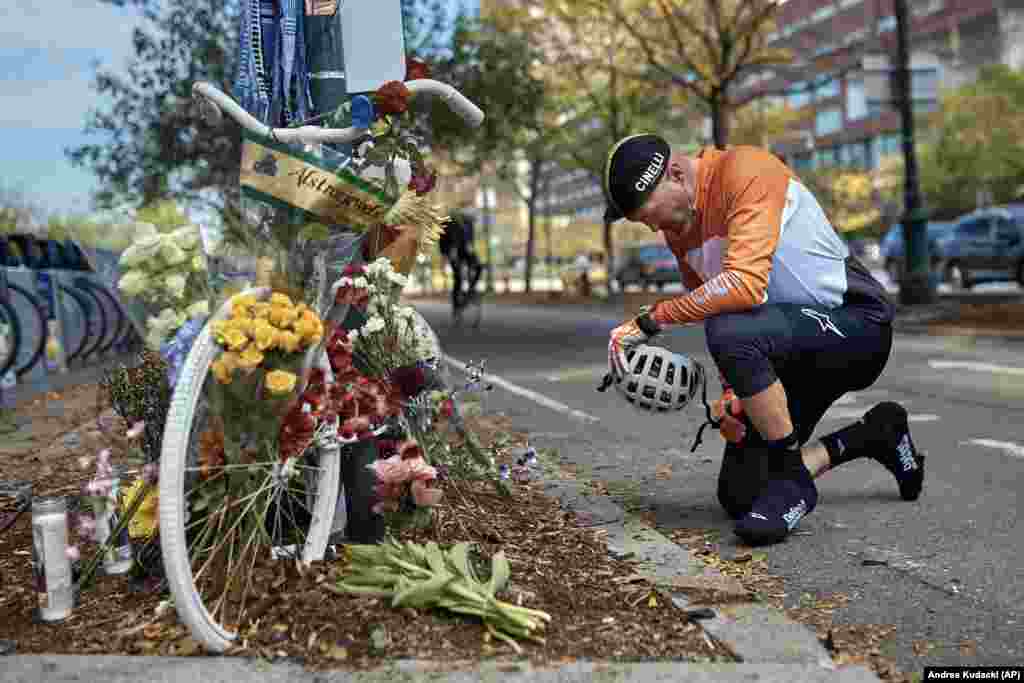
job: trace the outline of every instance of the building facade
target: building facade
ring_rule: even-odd
[[[789,49],[795,58],[792,66],[763,71],[747,79],[741,91],[744,96],[763,95],[756,100],[766,107],[784,103],[805,114],[771,145],[774,151],[799,172],[823,165],[841,165],[874,170],[885,156],[901,153],[900,118],[894,107],[889,82],[896,51],[896,23],[891,0],[788,0],[779,10],[776,31],[768,37],[772,46]],[[1003,63],[1015,68],[1024,67],[1024,0],[908,0],[909,31],[912,77],[911,88],[915,111],[929,111],[937,106],[940,89],[956,87],[974,79],[981,65]]]

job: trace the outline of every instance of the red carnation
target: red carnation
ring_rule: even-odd
[[[411,94],[407,86],[403,83],[399,81],[389,81],[380,87],[376,92],[374,96],[376,107],[379,112],[383,114],[400,114],[406,111],[408,107],[408,100]]]
[[[397,387],[404,399],[408,399],[413,397],[420,393],[425,387],[426,383],[426,375],[423,369],[418,366],[408,366],[395,369],[390,376],[391,382]]]
[[[425,79],[430,77],[430,69],[428,65],[421,60],[414,58],[406,57],[406,81],[421,79]]]
[[[411,177],[407,188],[414,191],[419,195],[424,195],[432,191],[436,184],[437,178],[437,174],[435,170],[425,164],[416,168]]]

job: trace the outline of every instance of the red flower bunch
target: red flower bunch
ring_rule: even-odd
[[[402,400],[407,400],[412,398],[419,394],[426,386],[426,374],[423,368],[416,365],[412,365],[394,369],[389,376],[389,380],[394,387],[398,392]]]
[[[381,86],[374,95],[376,110],[383,114],[400,114],[404,112],[408,109],[408,100],[411,94],[407,86],[403,83],[399,81],[389,81]]]
[[[426,164],[416,165],[414,169],[407,188],[414,191],[419,195],[424,195],[432,191],[436,184],[437,180],[437,173],[433,168]]]
[[[387,400],[388,392],[385,383],[360,376],[355,382],[347,385],[336,384],[332,387],[330,398],[335,412],[341,421],[340,434],[343,439],[350,440],[356,437],[365,438],[375,424],[380,422],[392,412]]]
[[[310,404],[300,401],[295,404],[283,420],[279,436],[279,455],[282,462],[302,454],[312,443],[317,424],[317,419],[311,411],[304,408]]]
[[[341,283],[336,291],[335,298],[336,303],[342,305],[352,305],[364,310],[368,304],[370,295],[368,290],[364,287],[358,287],[354,284],[356,279],[363,276],[365,272],[365,268],[361,265],[355,266],[351,264],[346,266],[342,274]]]
[[[354,382],[361,376],[353,365],[353,345],[346,331],[339,326],[333,329],[328,336],[328,340],[325,348],[334,376],[335,381],[339,386]]]

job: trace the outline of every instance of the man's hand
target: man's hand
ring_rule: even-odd
[[[660,332],[660,328],[646,313],[637,318],[626,322],[612,330],[608,348],[609,364],[615,374],[622,378],[626,375],[628,367],[627,350],[644,343]]]
[[[741,401],[735,394],[731,388],[727,388],[720,399],[712,403],[712,415],[715,419],[720,420],[719,431],[728,442],[739,443],[746,437],[746,426],[742,420],[743,410]]]

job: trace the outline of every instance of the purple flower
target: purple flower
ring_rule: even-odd
[[[168,378],[169,386],[173,388],[180,373],[181,368],[193,344],[205,325],[206,317],[198,317],[189,320],[179,328],[173,338],[162,344],[160,351],[162,357],[168,364]]]
[[[146,483],[151,485],[156,483],[159,475],[159,468],[157,463],[150,462],[144,465],[142,469],[142,478]]]

